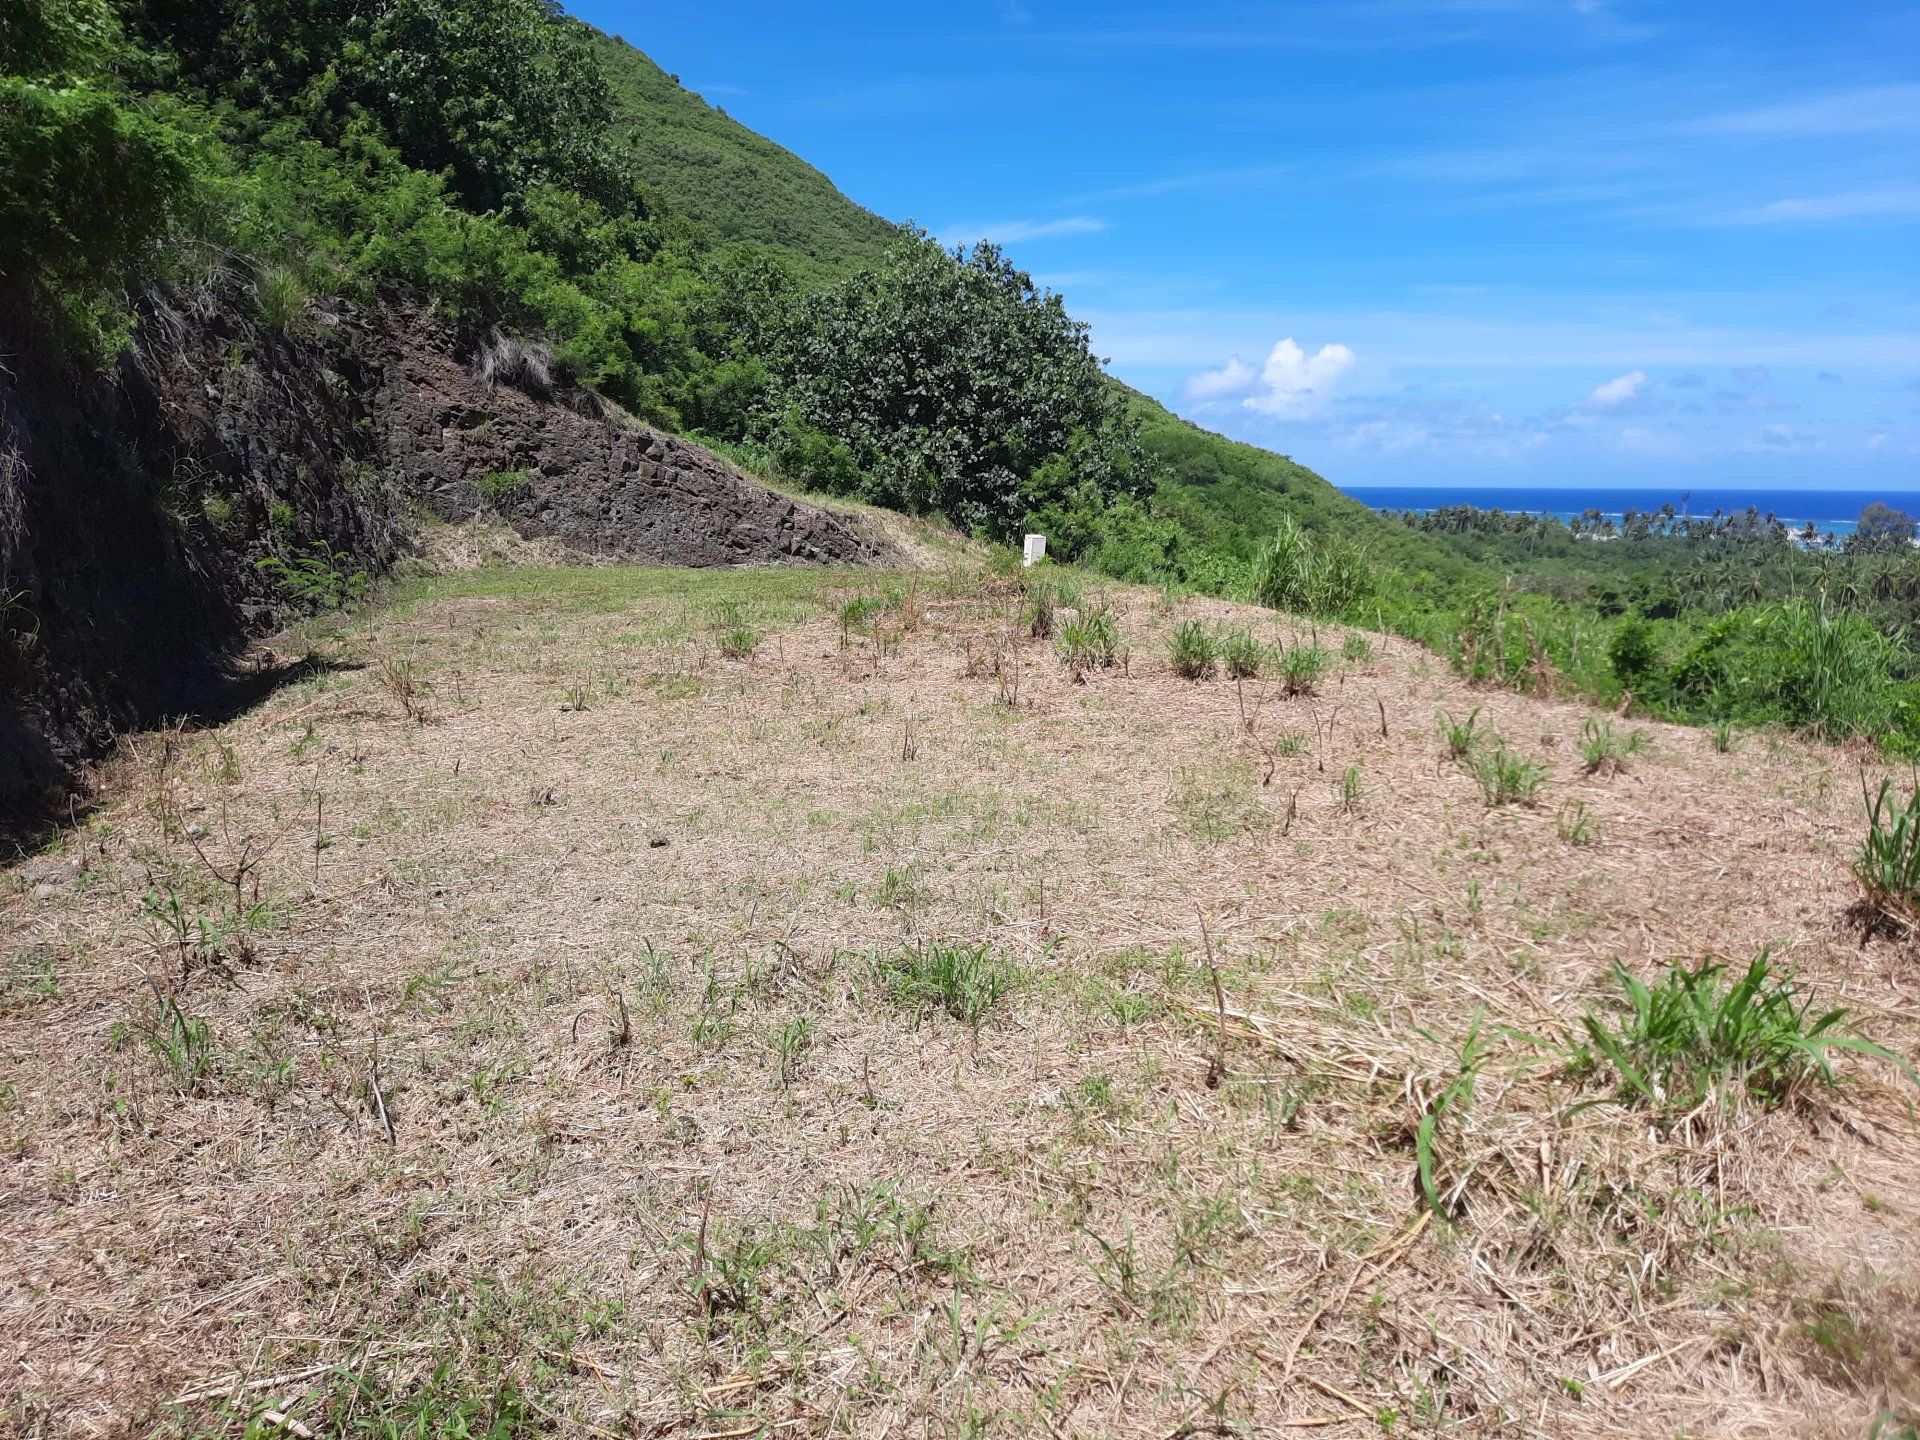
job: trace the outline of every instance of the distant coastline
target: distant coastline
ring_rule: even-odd
[[[1672,488],[1547,488],[1456,486],[1398,487],[1342,487],[1344,493],[1376,510],[1427,512],[1455,504],[1533,514],[1547,513],[1563,520],[1594,510],[1617,522],[1627,510],[1658,513],[1666,504],[1695,517],[1743,513],[1750,508],[1773,515],[1795,531],[1812,522],[1817,532],[1842,536],[1853,534],[1859,513],[1868,503],[1878,500],[1910,514],[1920,515],[1920,493],[1880,490],[1816,490]]]

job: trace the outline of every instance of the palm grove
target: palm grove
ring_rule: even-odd
[[[566,18],[551,0],[11,0],[0,13],[0,322],[20,349],[73,366],[103,366],[136,340],[143,295],[192,290],[291,328],[312,296],[401,290],[427,298],[479,337],[495,327],[547,337],[573,375],[650,421],[718,444],[744,463],[802,486],[947,519],[990,540],[1042,528],[1059,554],[1128,579],[1180,584],[1391,628],[1432,645],[1477,680],[1523,687],[1563,684],[1682,719],[1791,724],[1913,747],[1920,727],[1906,627],[1920,612],[1920,575],[1896,517],[1875,517],[1874,542],[1848,554],[1809,553],[1769,525],[1652,526],[1607,546],[1565,528],[1469,514],[1389,519],[1368,512],[1289,459],[1194,429],[1104,375],[1081,324],[989,244],[958,252],[860,211],[797,160],[703,107],[635,52]]]

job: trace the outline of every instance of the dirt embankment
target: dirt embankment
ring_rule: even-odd
[[[537,350],[461,332],[415,305],[325,306],[283,334],[204,299],[188,307],[157,300],[146,309],[137,346],[109,372],[85,376],[48,361],[18,336],[0,338],[0,834],[63,810],[79,765],[103,750],[117,731],[171,715],[218,715],[258,693],[274,677],[234,673],[244,643],[308,605],[337,598],[387,571],[411,545],[412,517],[425,511],[458,520],[489,509],[521,533],[597,557],[692,566],[873,561],[884,549],[843,518],[757,485],[711,452],[642,425],[550,372]]]

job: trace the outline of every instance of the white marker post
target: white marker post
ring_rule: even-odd
[[[1023,566],[1030,568],[1045,558],[1047,539],[1041,534],[1028,534],[1024,536]]]

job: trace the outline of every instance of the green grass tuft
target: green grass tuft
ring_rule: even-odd
[[[1868,905],[1883,918],[1910,927],[1920,920],[1920,786],[1902,798],[1890,781],[1883,781],[1877,793],[1868,796],[1868,828],[1853,863],[1853,872],[1865,891]]]
[[[1257,678],[1271,664],[1271,651],[1243,627],[1232,627],[1220,637],[1220,650],[1222,662],[1229,677],[1240,680]]]
[[[1090,670],[1110,668],[1116,663],[1119,642],[1117,625],[1110,608],[1101,602],[1087,602],[1072,615],[1059,623],[1056,650],[1063,664],[1076,675],[1083,675]]]
[[[1290,696],[1314,694],[1331,666],[1331,658],[1326,649],[1316,643],[1304,645],[1296,645],[1285,652],[1281,660],[1281,675],[1284,693]]]
[[[922,1015],[943,1012],[966,1025],[977,1034],[989,1012],[1014,986],[1019,976],[1016,968],[989,945],[920,941],[874,959],[875,975],[892,1003]]]
[[[1537,801],[1538,793],[1546,780],[1546,771],[1539,763],[1509,750],[1504,742],[1496,740],[1490,747],[1479,750],[1473,757],[1473,771],[1481,786],[1486,804],[1490,807],[1513,805],[1533,806]]]
[[[1168,645],[1171,663],[1175,673],[1183,678],[1194,680],[1211,678],[1217,667],[1220,647],[1214,636],[1200,620],[1190,619],[1180,623],[1168,636]]]
[[[1477,727],[1481,709],[1477,707],[1463,720],[1456,720],[1443,711],[1438,718],[1438,726],[1448,758],[1459,763],[1469,759],[1486,732]]]
[[[1853,1053],[1893,1062],[1913,1077],[1913,1070],[1888,1051],[1846,1028],[1851,1013],[1840,1007],[1817,1011],[1811,998],[1773,967],[1765,950],[1735,979],[1724,962],[1711,959],[1691,968],[1676,963],[1651,987],[1615,963],[1614,973],[1625,993],[1627,1012],[1615,1025],[1589,1012],[1580,1017],[1585,1038],[1574,1047],[1571,1066],[1576,1074],[1612,1073],[1625,1099],[1675,1111],[1692,1109],[1716,1094],[1724,1098],[1749,1098],[1769,1107],[1792,1101],[1812,1086],[1836,1084],[1835,1053]]]
[[[1580,749],[1587,773],[1597,775],[1625,771],[1627,758],[1644,750],[1645,736],[1637,731],[1623,736],[1615,733],[1611,720],[1596,717],[1587,719],[1583,727]]]

